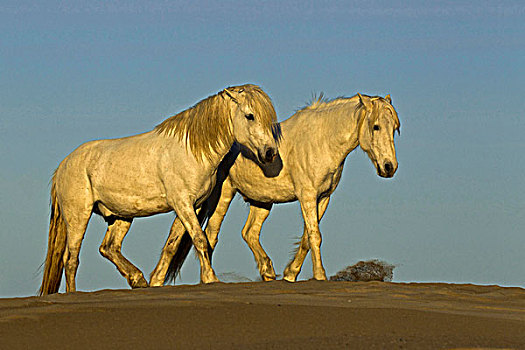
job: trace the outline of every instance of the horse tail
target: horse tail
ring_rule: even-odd
[[[193,244],[192,240],[188,232],[186,231],[181,238],[181,240],[177,250],[176,251],[171,260],[165,278],[164,283],[166,284],[171,282],[175,282],[176,277],[179,275],[181,268],[189,253]]]
[[[44,263],[44,270],[42,283],[39,292],[40,295],[46,295],[58,292],[64,267],[63,258],[66,248],[66,226],[58,203],[56,189],[56,173],[55,173],[52,180],[51,197],[51,206],[50,221],[48,241],[48,247],[46,259]]]
[[[179,275],[183,264],[187,257],[193,245],[191,237],[187,231],[185,231],[181,238],[181,240],[177,249],[171,260],[165,277],[164,284],[175,282],[176,277]],[[204,202],[198,215],[198,220],[202,228],[211,215],[213,211],[208,210],[208,200]],[[210,246],[209,248],[210,260],[212,252]]]

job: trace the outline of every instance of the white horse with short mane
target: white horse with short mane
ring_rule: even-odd
[[[152,131],[119,139],[91,141],[80,146],[62,161],[53,176],[51,188],[51,213],[48,248],[40,294],[58,293],[63,270],[65,269],[67,293],[76,290],[75,281],[80,248],[88,222],[93,212],[104,217],[108,224],[108,229],[100,248],[100,253],[114,263],[118,270],[128,281],[131,287],[144,287],[148,285],[141,271],[121,254],[121,245],[134,217],[143,217],[174,210],[192,239],[199,256],[201,268],[201,281],[205,283],[218,281],[211,265],[206,238],[196,215],[195,211],[210,194],[215,185],[217,169],[221,161],[236,141],[256,154],[259,162],[272,162],[278,153],[279,130],[273,105],[269,97],[257,86],[248,84],[228,88],[199,102],[194,106],[164,121]]]
[[[272,262],[259,242],[260,230],[274,203],[283,203],[299,200],[304,221],[304,233],[295,255],[284,271],[284,280],[295,281],[309,249],[312,253],[313,277],[318,280],[326,280],[326,275],[322,263],[320,250],[321,238],[319,223],[325,212],[331,195],[338,185],[347,155],[358,146],[365,151],[376,168],[379,176],[388,178],[393,176],[398,167],[394,142],[394,131],[399,131],[400,123],[389,95],[384,98],[359,95],[349,98],[340,98],[330,101],[323,100],[322,96],[310,105],[297,112],[281,124],[282,140],[280,144],[278,161],[262,165],[253,154],[241,146],[240,151],[232,152],[230,161],[225,162],[230,169],[221,187],[219,182],[217,191],[218,202],[212,203],[215,196],[210,196],[204,208],[208,208],[209,221],[206,232],[211,248],[215,247],[222,221],[235,194],[239,192],[250,205],[250,211],[241,235],[252,250],[263,280],[272,280],[276,277]],[[175,227],[165,245],[160,259],[151,279],[151,285],[155,287],[175,278],[191,247],[191,242],[181,224],[174,222]]]

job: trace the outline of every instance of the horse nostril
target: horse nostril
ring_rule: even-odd
[[[384,165],[385,172],[388,174],[392,172],[393,168],[392,164],[390,162],[386,162]]]
[[[275,153],[274,154],[274,149],[272,148],[268,148],[265,153],[265,159],[266,161],[270,161],[273,160]]]

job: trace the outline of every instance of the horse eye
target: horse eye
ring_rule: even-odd
[[[374,125],[373,128],[374,131],[376,131],[380,130],[380,126],[378,125]]]
[[[247,120],[253,121],[254,119],[254,115],[250,113],[251,114],[246,114],[245,116]]]

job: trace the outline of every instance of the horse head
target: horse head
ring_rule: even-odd
[[[361,111],[362,115],[360,120],[359,137],[359,143],[361,148],[365,151],[376,168],[379,176],[387,178],[393,177],[398,167],[394,141],[394,134],[397,130],[399,134],[400,123],[396,112],[391,103],[390,94],[383,98],[379,97],[371,97],[358,94],[361,104]]]
[[[246,85],[230,87],[223,90],[220,94],[229,104],[230,108],[231,124],[234,137],[237,142],[246,147],[256,155],[261,163],[269,163],[276,159],[278,152],[278,144],[280,137],[280,130],[275,111],[272,102],[265,92],[256,85],[246,84]]]

